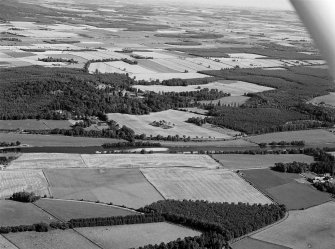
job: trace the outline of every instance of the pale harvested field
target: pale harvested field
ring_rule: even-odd
[[[175,240],[179,238],[199,236],[202,233],[180,226],[179,226],[164,222],[158,222],[160,223],[141,224],[125,225],[106,227],[82,228],[76,228],[75,230],[82,234],[91,240],[100,245],[105,249],[115,248],[119,249],[138,248],[138,247],[150,244],[159,244],[162,242],[166,243]]]
[[[33,169],[54,168],[81,168],[86,166],[84,162],[79,154],[54,153],[23,153],[20,157],[12,162],[8,168],[11,169]]]
[[[87,167],[92,168],[160,168],[183,167],[194,167],[215,169],[220,165],[207,155],[194,155],[172,154],[126,154],[128,155],[120,154],[83,154],[82,157]]]
[[[250,98],[251,97],[241,96],[227,96],[229,97],[225,97],[215,100],[203,101],[199,101],[200,103],[205,104],[212,104],[217,105],[220,103],[221,105],[228,106],[239,106],[246,103]]]
[[[83,169],[49,169],[43,170],[50,184],[50,189],[53,196],[60,199],[69,199],[78,200],[82,199],[92,201],[99,201],[105,203],[111,203],[118,205],[124,205],[133,208],[139,208],[157,201],[164,199],[157,191],[145,178],[139,169]]]
[[[49,195],[48,188],[48,184],[46,180],[42,171],[40,170],[22,170],[18,171],[4,170],[0,172],[0,198],[10,197],[13,193],[21,191],[35,192],[37,194],[42,196]]]
[[[27,144],[31,146],[42,147],[46,146],[47,147],[51,147],[56,146],[65,147],[67,146],[72,147],[95,146],[100,146],[105,143],[109,143],[123,141],[123,140],[114,139],[96,138],[76,137],[52,135],[37,135],[29,134],[7,133],[0,133],[0,141],[19,141],[23,144]]]
[[[32,232],[28,232],[10,233],[3,236],[7,238],[11,241],[21,249],[98,249],[100,248],[79,234],[72,230],[53,230],[46,233]]]
[[[310,101],[307,102],[310,103],[317,105],[321,104],[332,107],[335,107],[335,93],[328,93],[330,94],[318,97],[315,98]]]
[[[224,168],[235,170],[243,169],[258,168],[266,168],[274,166],[275,163],[288,163],[296,161],[297,162],[301,162],[310,163],[314,162],[313,157],[301,154],[288,154],[278,155],[274,154],[274,155],[270,154],[266,155],[256,155],[234,154],[215,154],[211,156],[222,164]]]
[[[327,249],[334,248],[335,244],[335,202],[329,202],[324,204],[304,210],[294,211],[290,211],[287,219],[281,223],[254,235],[251,237],[253,238],[297,249],[305,249],[309,248],[320,249]]]
[[[0,235],[0,249],[18,249],[15,245],[8,241],[4,236]]]
[[[145,176],[166,199],[174,199],[181,200],[185,199],[198,200],[205,200],[213,202],[223,202],[236,203],[240,202],[249,203],[260,203],[262,204],[271,203],[271,201],[257,190],[238,176],[238,175],[230,171],[221,169],[215,170],[197,169],[165,168],[163,169],[141,169]]]
[[[154,136],[159,135],[166,136],[170,135],[173,136],[178,135],[182,138],[184,136],[194,138],[226,138],[224,139],[230,138],[230,136],[217,132],[206,129],[198,126],[194,124],[186,123],[187,120],[192,117],[204,117],[201,115],[180,111],[172,110],[168,110],[166,111],[158,112],[147,115],[131,115],[127,114],[113,113],[107,114],[108,119],[116,121],[120,126],[125,125],[134,130],[136,134],[145,134],[148,136],[152,135]],[[164,120],[176,125],[172,128],[168,129],[164,129],[160,127],[155,127],[149,124],[154,121],[159,121]]]
[[[42,210],[31,203],[25,203],[8,200],[0,200],[0,226],[12,226],[27,225],[31,225],[40,222],[50,223],[51,222],[56,220],[47,213]]]
[[[136,85],[132,86],[143,91],[152,91],[157,93],[162,92],[181,92],[198,91],[202,89],[208,88],[209,90],[214,89],[227,93],[229,93],[233,96],[242,96],[246,93],[252,93],[273,90],[273,88],[267,87],[262,86],[250,83],[239,81],[234,82],[230,81],[221,80],[219,81],[201,85],[176,86],[154,85]]]
[[[319,129],[314,130],[295,131],[287,132],[282,132],[272,133],[255,136],[248,138],[251,142],[258,143],[269,143],[274,141],[278,142],[283,141],[297,141],[301,140],[305,141],[306,145],[320,145],[324,146],[331,145],[335,143],[335,135],[332,133],[325,130]]]

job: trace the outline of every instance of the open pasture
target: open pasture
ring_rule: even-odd
[[[13,193],[21,191],[33,192],[40,196],[49,195],[48,186],[47,180],[46,180],[42,171],[40,170],[22,170],[18,171],[6,170],[2,170],[0,173],[0,198],[10,197]]]
[[[29,225],[41,222],[49,223],[56,220],[54,218],[31,203],[25,203],[8,200],[0,200],[0,227],[9,226]]]
[[[301,154],[282,154],[278,155],[274,154],[262,155],[256,155],[234,154],[213,154],[212,157],[220,162],[224,168],[235,170],[247,169],[258,168],[268,168],[274,166],[275,163],[288,163],[296,161],[297,162],[301,162],[310,163],[314,162],[313,157]]]
[[[252,93],[273,90],[273,88],[267,87],[262,86],[246,82],[238,81],[233,81],[219,80],[221,81],[212,82],[207,84],[199,85],[177,86],[153,85],[134,85],[134,87],[143,91],[152,91],[157,93],[162,92],[181,92],[198,91],[202,89],[208,88],[209,90],[214,89],[227,93],[229,93],[233,96],[241,96],[247,93]]]
[[[23,153],[20,157],[12,162],[8,168],[11,169],[33,169],[54,168],[81,168],[86,166],[81,157],[82,156],[78,154],[46,153]]]
[[[107,227],[77,228],[75,230],[96,243],[100,245],[105,249],[114,248],[122,249],[135,248],[146,245],[151,244],[159,244],[163,242],[167,243],[176,239],[179,238],[199,236],[202,233],[180,226],[179,226],[164,222],[157,223],[141,224],[124,225]]]
[[[50,191],[55,198],[64,199],[96,201],[107,203],[112,203],[118,205],[124,205],[133,208],[139,208],[141,207],[163,199],[161,195],[157,191],[146,179],[138,169],[83,169],[49,169],[43,170],[50,184]]]
[[[217,138],[231,138],[228,135],[206,129],[193,124],[187,123],[185,121],[192,117],[204,117],[201,115],[180,111],[172,110],[168,110],[160,112],[152,113],[145,115],[131,115],[127,114],[113,113],[107,114],[109,120],[115,120],[120,126],[125,125],[134,130],[136,134],[145,134],[148,136],[152,135],[155,136],[159,135],[166,136],[172,136],[179,135],[180,137],[187,136],[185,137],[210,139]],[[172,128],[168,129],[163,129],[163,128],[150,125],[153,121],[159,121],[164,120],[172,125]]]
[[[23,144],[27,144],[31,146],[42,147],[50,147],[54,146],[61,147],[73,147],[94,146],[100,146],[105,143],[110,143],[124,141],[117,139],[97,138],[81,137],[74,137],[58,135],[40,135],[30,134],[8,133],[0,133],[0,141],[10,141],[12,142],[19,141]]]
[[[171,69],[163,65],[157,63],[152,60],[142,59],[140,60],[138,60],[138,64],[143,67],[161,74],[166,73],[179,73],[179,71]]]
[[[331,107],[335,107],[335,93],[332,92],[327,95],[322,96],[318,97],[315,98],[307,102],[316,105],[323,105]]]
[[[99,247],[94,244],[87,239],[80,235],[76,232],[72,230],[62,230],[58,229],[54,230],[44,233],[36,232],[27,232],[11,233],[4,235],[7,239],[14,243],[18,248],[23,249],[76,249],[99,249]]]
[[[314,130],[293,131],[287,132],[281,132],[271,133],[260,135],[250,137],[250,138],[247,139],[255,143],[270,143],[274,141],[276,142],[285,141],[289,142],[294,141],[305,141],[306,146],[307,145],[316,145],[325,147],[328,146],[332,146],[335,142],[335,135],[325,130],[320,129],[316,129]]]
[[[137,214],[133,211],[113,206],[109,206],[104,204],[84,202],[85,201],[71,201],[67,200],[47,199],[41,199],[34,203],[36,205],[58,219],[64,221],[68,221],[71,219],[88,218],[101,217],[124,216]],[[1,201],[0,204],[1,207]]]
[[[216,170],[198,169],[172,168],[156,169],[140,169],[146,177],[166,199],[174,199],[181,200],[185,199],[190,200],[206,200],[212,202],[223,202],[236,203],[240,202],[249,203],[257,203],[266,204],[272,202],[266,197],[236,174],[230,171],[220,169]]]
[[[26,119],[24,120],[0,120],[0,130],[19,130],[17,129],[24,130],[47,130],[57,128],[62,128],[66,129],[70,128],[70,124],[68,121],[64,120],[42,120]]]
[[[205,168],[215,169],[220,166],[220,165],[207,155],[195,155],[173,154],[131,154],[127,155],[119,154],[103,154],[99,155],[95,154],[82,154],[82,158],[86,166],[90,168],[161,168],[182,167]]]
[[[307,248],[318,249],[326,249],[333,248],[335,244],[335,202],[329,202],[322,205],[310,208],[306,210],[292,211],[289,212],[289,217],[281,223],[251,236],[253,238],[264,241],[281,245],[292,248],[307,249]]]

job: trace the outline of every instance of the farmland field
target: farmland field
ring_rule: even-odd
[[[4,236],[0,235],[0,248],[3,249],[18,249],[15,245],[8,241]]]
[[[242,169],[263,168],[267,168],[272,166],[276,163],[288,163],[296,161],[299,162],[311,163],[314,162],[313,157],[301,154],[292,155],[290,154],[284,154],[278,155],[274,154],[262,155],[256,155],[234,154],[213,154],[212,157],[217,160],[222,164],[224,168],[236,170]]]
[[[230,136],[217,132],[206,129],[193,124],[186,123],[185,121],[192,117],[204,117],[201,115],[180,111],[172,110],[168,110],[166,111],[158,112],[147,115],[132,115],[116,113],[112,113],[108,114],[108,119],[116,121],[119,125],[126,125],[130,128],[134,130],[136,134],[145,134],[148,136],[152,135],[155,136],[159,135],[166,136],[170,135],[173,136],[178,135],[182,138],[185,134],[185,137],[197,138],[195,137],[211,139],[208,137],[217,138],[230,138]],[[155,121],[159,121],[164,120],[172,125],[172,128],[168,129],[164,129],[160,127],[156,127],[149,124]]]
[[[190,236],[194,237],[200,235],[200,232],[196,231],[183,227],[164,222],[158,222],[160,223],[140,224],[126,225],[107,227],[81,228],[74,229],[91,240],[100,245],[105,249],[114,248],[122,249],[135,248],[149,244],[159,244],[162,242],[166,243],[177,239],[178,238],[182,238]]]
[[[286,132],[282,132],[272,133],[261,135],[250,137],[248,140],[255,143],[269,143],[274,141],[278,142],[283,141],[299,141],[304,140],[306,145],[316,145],[325,146],[335,144],[335,135],[325,130],[318,129],[316,130],[294,131]]]
[[[100,248],[79,234],[72,230],[53,230],[46,233],[33,232],[29,232],[9,233],[4,236],[14,243],[18,247],[21,249],[73,249],[98,249]]]
[[[268,242],[282,245],[287,247],[303,249],[307,248],[320,249],[325,249],[334,248],[335,242],[335,202],[329,202],[322,205],[299,211],[293,211],[289,212],[289,217],[281,223],[270,228],[255,234],[251,237]]]
[[[259,148],[259,146],[254,143],[249,142],[242,139],[233,139],[235,140],[217,141],[204,141],[200,142],[196,141],[184,142],[164,141],[160,142],[163,146],[170,146],[174,148],[177,147],[187,147],[204,148],[204,149],[208,147],[216,147],[216,149],[223,148],[235,148],[237,149],[242,147],[253,148]]]
[[[231,245],[232,249],[289,249],[291,248],[287,247],[271,243],[247,237],[245,238],[240,240],[236,242]]]
[[[79,137],[75,137],[56,135],[35,135],[29,134],[7,133],[0,133],[0,141],[19,141],[23,144],[27,144],[31,146],[43,147],[45,146],[49,147],[56,146],[74,147],[91,146],[100,146],[105,143],[119,142],[123,140],[115,139],[99,138]]]
[[[60,170],[56,169],[49,169],[44,171],[50,184],[50,190],[54,198],[79,200],[82,199],[92,201],[98,201],[106,203],[111,203],[118,205],[124,205],[133,208],[138,208],[159,200],[164,199],[157,191],[146,179],[138,169],[83,169],[64,169]]]
[[[135,212],[117,207],[104,205],[105,204],[91,203],[80,201],[72,201],[52,199],[41,199],[34,203],[36,205],[51,214],[58,219],[64,221],[68,221],[71,219],[85,218],[104,217],[120,216],[133,215],[136,213]],[[0,204],[1,207],[1,201]]]
[[[335,107],[335,93],[328,93],[330,94],[318,97],[315,98],[310,101],[307,102],[310,103],[317,105],[324,105],[332,107]]]
[[[278,203],[283,204],[290,210],[295,210],[304,208],[308,208],[312,206],[319,205],[326,202],[330,200],[329,194],[319,191],[315,189],[307,183],[299,183],[299,180],[302,179],[302,176],[295,174],[276,172],[269,169],[256,169],[252,170],[246,170],[242,171],[244,177],[247,181],[251,183],[263,192],[269,195],[272,199]]]
[[[12,162],[8,168],[11,169],[32,169],[55,168],[73,168],[86,167],[86,166],[81,157],[82,156],[78,154],[44,153],[24,153],[17,159]]]
[[[29,225],[41,222],[49,223],[56,220],[54,218],[37,207],[31,203],[25,203],[8,200],[0,200],[0,226],[10,226]]]
[[[104,155],[88,154],[83,154],[82,157],[87,167],[92,168],[104,168],[102,167],[109,168],[159,168],[182,167],[190,167],[209,168],[214,169],[220,166],[220,165],[207,155],[191,155],[169,154],[130,154],[125,157],[124,155],[120,154],[108,154]]]
[[[188,169],[174,168],[155,169],[142,169],[141,170],[145,176],[166,199],[174,199],[181,200],[185,199],[189,200],[205,200],[213,202],[232,202],[236,203],[240,202],[251,203],[262,203],[260,204],[272,203],[269,199],[263,195],[253,187],[231,171],[225,170]]]
[[[304,209],[324,203],[330,201],[331,199],[329,194],[324,192],[319,191],[315,189],[311,186],[307,184],[295,182],[291,182],[286,184],[271,188],[267,189],[267,193],[278,203],[284,204],[288,210],[295,210]]]
[[[45,195],[49,196],[48,185],[46,180],[42,171],[40,170],[22,170],[18,171],[4,170],[0,172],[0,198],[10,197],[13,193],[21,191],[35,192],[38,195],[44,196]]]
[[[143,91],[152,91],[157,93],[162,92],[181,92],[198,91],[202,89],[208,88],[209,90],[214,89],[227,93],[229,93],[233,96],[241,96],[247,93],[263,92],[264,91],[273,90],[273,88],[267,87],[262,86],[250,83],[239,81],[231,81],[221,80],[219,81],[201,85],[176,86],[154,85],[136,85],[132,86]]]

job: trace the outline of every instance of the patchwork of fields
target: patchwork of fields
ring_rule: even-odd
[[[236,174],[230,171],[224,170],[187,169],[177,168],[163,169],[141,169],[141,170],[145,176],[166,199],[174,199],[181,200],[185,199],[189,200],[206,200],[212,202],[231,202],[238,203],[238,202],[267,204],[272,202],[267,198],[251,186]]]
[[[187,123],[185,121],[192,117],[204,117],[201,115],[180,111],[172,110],[168,110],[166,111],[158,112],[147,115],[133,115],[117,113],[113,113],[107,114],[109,120],[113,120],[122,126],[122,125],[126,125],[130,128],[134,130],[136,134],[143,134],[155,136],[159,135],[164,136],[173,136],[178,135],[181,137],[185,136],[193,138],[214,139],[214,138],[227,139],[231,138],[230,136],[225,134],[214,131],[209,130],[193,124]],[[163,128],[150,125],[153,121],[159,121],[164,120],[172,125],[172,128],[168,129],[163,129]]]

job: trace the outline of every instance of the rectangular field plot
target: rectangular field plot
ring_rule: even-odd
[[[288,132],[284,132],[270,133],[267,134],[250,137],[249,140],[255,143],[269,143],[275,141],[275,142],[286,141],[290,142],[291,141],[301,141],[301,140],[305,141],[306,146],[307,145],[320,145],[326,147],[327,145],[331,145],[335,144],[335,135],[325,130],[319,129],[315,130],[295,131]]]
[[[8,171],[2,170],[4,171],[0,171],[0,198],[10,197],[14,192],[24,191],[33,192],[38,195],[42,196],[49,195],[48,186],[47,180],[46,180],[42,171],[40,170],[26,170],[14,171],[6,170]]]
[[[227,93],[229,93],[233,96],[242,96],[246,93],[252,93],[273,90],[273,88],[267,87],[262,86],[250,83],[239,81],[230,81],[220,80],[220,81],[208,83],[209,84],[199,85],[177,86],[152,85],[134,85],[134,87],[143,91],[152,91],[157,93],[162,92],[181,92],[198,91],[202,89],[208,88],[209,90],[214,89]]]
[[[138,208],[163,199],[161,195],[157,191],[146,179],[138,169],[83,169],[49,169],[44,171],[50,184],[50,191],[55,198],[65,199],[80,200],[98,201],[106,203],[112,203],[118,205],[124,205],[133,208]]]
[[[100,245],[105,249],[114,248],[122,249],[135,248],[146,245],[151,244],[159,244],[163,242],[167,243],[176,239],[179,238],[199,236],[202,233],[190,229],[164,222],[158,222],[160,223],[141,224],[125,225],[106,227],[82,228],[76,228],[75,230],[82,234],[91,240]]]
[[[211,131],[207,129],[193,124],[187,123],[185,121],[192,117],[204,117],[201,115],[180,111],[170,110],[158,112],[147,115],[131,115],[127,114],[113,113],[107,114],[108,118],[115,121],[122,126],[125,125],[134,130],[136,134],[145,134],[148,136],[152,135],[155,136],[159,135],[166,136],[170,135],[172,136],[179,135],[180,137],[187,136],[185,137],[210,139],[219,138],[230,138],[230,136],[215,131]],[[164,119],[166,122],[171,124],[171,128],[167,129],[150,125],[154,121],[159,121]]]
[[[236,203],[240,202],[249,203],[259,203],[264,204],[271,203],[271,201],[233,172],[225,170],[186,169],[176,168],[165,169],[143,169],[141,170],[146,177],[166,199],[174,199],[181,200],[185,199],[189,200],[206,200],[212,202],[223,202]]]
[[[327,249],[334,248],[335,242],[335,202],[329,202],[306,210],[293,211],[289,212],[288,218],[279,224],[251,236],[253,238],[271,243],[277,244],[292,248],[308,248]]]
[[[189,72],[187,73],[144,73],[146,74],[141,73],[131,74],[130,77],[137,77],[134,79],[139,80],[146,80],[150,81],[153,80],[157,80],[161,81],[171,79],[189,79],[202,78],[206,78],[209,76],[204,74],[193,72]]]
[[[3,236],[7,238],[12,242],[21,249],[73,249],[99,249],[99,247],[94,244],[87,239],[72,230],[53,230],[45,233],[35,232],[28,232],[10,233]]]
[[[12,162],[8,168],[11,169],[33,169],[54,168],[79,168],[86,167],[81,157],[82,156],[78,154],[48,153],[23,153],[20,157]]]
[[[206,155],[194,155],[172,154],[131,154],[127,155],[117,154],[104,154],[100,155],[92,154],[83,154],[82,157],[87,167],[92,168],[151,168],[190,167],[209,168],[214,169],[221,166],[214,160]]]
[[[36,223],[41,222],[49,223],[56,220],[50,215],[42,210],[31,203],[25,203],[7,200],[0,200],[0,226],[12,226],[27,225],[31,225]]]
[[[41,199],[34,203],[36,205],[51,214],[58,219],[66,222],[72,219],[86,218],[103,217],[121,216],[132,215],[136,214],[136,212],[129,210],[113,206],[106,205],[97,203],[92,203],[81,201],[58,200],[56,199]],[[0,204],[1,207],[1,201]],[[0,212],[1,215],[1,209]]]
[[[224,168],[236,170],[241,169],[264,168],[272,167],[276,163],[288,163],[296,161],[297,162],[301,162],[310,163],[314,162],[313,157],[301,154],[293,155],[289,154],[279,155],[272,154],[266,155],[256,155],[234,154],[224,154],[220,155],[220,154],[215,155],[215,154],[211,156],[222,164]]]
[[[15,130],[19,129],[22,130],[47,130],[51,129],[60,128],[69,129],[71,124],[67,121],[63,120],[41,120],[27,119],[25,120],[0,120],[0,129],[7,130]]]

